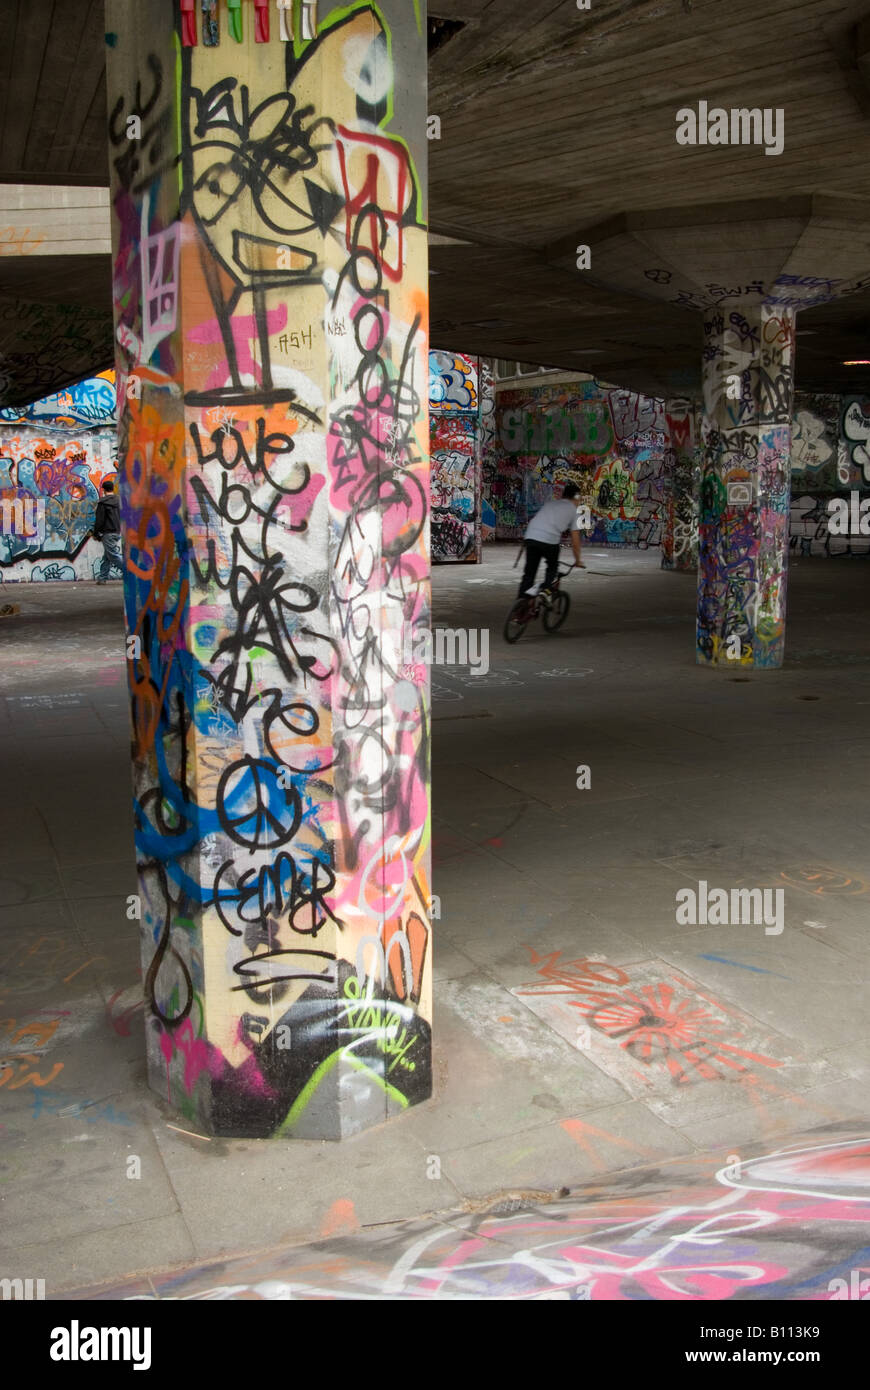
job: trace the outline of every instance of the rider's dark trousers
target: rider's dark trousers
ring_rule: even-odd
[[[546,562],[545,584],[550,585],[557,576],[559,563],[560,549],[559,543],[551,544],[543,543],[528,539],[525,543],[526,548],[524,573],[518,592],[518,596],[522,596],[534,584],[539,565],[543,558]]]

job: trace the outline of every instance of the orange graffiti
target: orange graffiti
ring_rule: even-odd
[[[867,892],[867,882],[842,871],[824,866],[812,866],[783,870],[780,874],[780,878],[789,885],[800,888],[818,895],[828,894],[859,895]]]
[[[0,1087],[6,1086],[15,1075],[14,1066],[22,1067],[22,1072],[7,1086],[10,1091],[18,1089],[28,1084],[38,1087],[44,1087],[51,1083],[63,1068],[64,1064],[60,1061],[54,1064],[49,1075],[41,1076],[34,1070],[27,1071],[27,1067],[34,1068],[42,1064],[40,1057],[33,1053],[0,1057]]]
[[[422,980],[423,968],[428,938],[428,929],[419,914],[411,911],[405,926],[405,935],[409,946],[413,983],[412,998],[418,998]],[[384,927],[383,940],[385,953],[394,989],[398,998],[403,1001],[407,998],[408,992],[406,986],[401,951],[391,950],[391,943],[396,933],[400,931],[400,920],[396,919]]]
[[[181,494],[185,456],[184,420],[166,423],[158,411],[133,399],[130,403],[129,443],[125,474],[127,503],[133,518],[127,534],[127,569],[151,586],[139,609],[135,633],[142,641],[140,655],[129,661],[129,682],[133,706],[134,756],[140,758],[152,748],[171,673],[177,639],[189,595],[189,579],[180,577],[181,565],[172,528],[169,503]],[[164,659],[160,688],[154,678],[142,633],[148,614],[154,614],[154,632]],[[177,591],[170,600],[171,591],[177,584]]]
[[[53,1037],[59,1025],[61,1017],[68,1016],[68,1010],[52,1019],[45,1021],[37,1019],[18,1024],[16,1019],[0,1020],[0,1027],[4,1027],[9,1035],[8,1042],[10,1046],[14,1046],[26,1037],[31,1037],[35,1042],[37,1046],[45,1046]]]
[[[46,239],[42,236],[31,233],[30,227],[19,229],[10,225],[0,229],[0,256],[24,256],[33,254]]]
[[[325,1216],[321,1228],[321,1238],[326,1238],[339,1234],[348,1234],[359,1230],[360,1226],[355,1210],[353,1201],[345,1198],[336,1200],[331,1206]]]
[[[641,1147],[579,1119],[570,1118],[561,1121],[560,1126],[578,1145],[587,1155],[592,1163],[599,1169],[605,1172],[611,1165],[600,1156],[599,1146],[593,1141],[598,1140],[615,1147],[627,1150],[645,1157],[652,1157],[650,1149]]]
[[[763,338],[765,343],[786,346],[794,341],[795,329],[793,321],[783,317],[772,317],[766,321],[763,331]]]

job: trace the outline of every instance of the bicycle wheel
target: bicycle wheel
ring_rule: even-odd
[[[526,598],[519,598],[515,602],[510,611],[504,625],[503,634],[507,643],[515,643],[523,633],[532,615],[532,606]]]
[[[568,594],[560,590],[555,596],[552,602],[544,611],[542,616],[543,626],[547,632],[556,631],[564,622],[567,617],[570,606],[570,599]]]

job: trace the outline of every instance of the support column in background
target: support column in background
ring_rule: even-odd
[[[457,351],[432,350],[429,355],[430,383],[429,387],[431,480],[430,485],[431,506],[430,525],[432,563],[478,563],[481,558],[481,496],[479,439],[480,377],[478,356]]]
[[[495,538],[496,515],[491,499],[491,482],[497,463],[495,454],[496,438],[496,423],[495,360],[487,357],[479,357],[479,458],[481,538],[483,542]]]
[[[148,1066],[152,1086],[177,1110],[211,1134],[340,1138],[380,1121],[430,1094],[429,692],[424,667],[401,667],[408,632],[429,621],[425,23],[404,0],[319,9],[314,36],[283,42],[274,12],[269,42],[256,43],[254,8],[243,6],[243,43],[222,26],[218,46],[181,46],[178,8],[164,0],[108,0],[108,93],[127,622]]]
[[[698,496],[700,481],[699,439],[700,431],[699,411],[691,400],[683,398],[669,399],[665,404],[666,442],[664,458],[665,486],[664,526],[662,533],[662,568],[670,570],[695,571],[698,559]]]
[[[795,311],[777,306],[731,304],[705,312],[704,392],[706,417],[699,532],[699,577],[697,627],[697,658],[700,663],[780,667],[784,654],[789,517],[789,483]]]

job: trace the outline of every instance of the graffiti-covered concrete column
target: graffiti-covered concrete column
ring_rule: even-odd
[[[430,456],[431,460],[431,551],[433,563],[466,562],[477,563],[481,558],[481,477],[479,413],[480,397],[478,357],[458,352],[432,350],[429,355]]]
[[[420,668],[398,668],[410,627],[428,625],[427,263],[425,220],[426,33],[419,7],[400,0],[345,6],[305,5],[284,13],[295,34],[285,41],[276,11],[241,7],[242,39],[219,6],[218,43],[198,4],[183,16],[166,0],[108,0],[107,44],[122,492],[135,810],[150,1083],[172,1106],[211,1133],[339,1138],[386,1118],[430,1093],[429,692]]]
[[[789,481],[795,311],[780,306],[744,305],[739,308],[720,306],[705,312],[704,393],[707,418],[700,505],[697,658],[702,663],[774,667],[782,665],[784,651],[789,508]]]
[[[697,567],[698,549],[698,512],[700,425],[699,411],[691,399],[680,398],[667,400],[665,408],[666,442],[664,454],[665,493],[664,522],[662,533],[662,569],[692,571]]]
[[[492,480],[497,470],[495,422],[496,418],[495,359],[480,356],[479,363],[480,411],[479,416],[479,447],[481,490],[480,510],[481,514],[481,537],[483,541],[494,538],[496,529],[496,515],[492,502]]]

